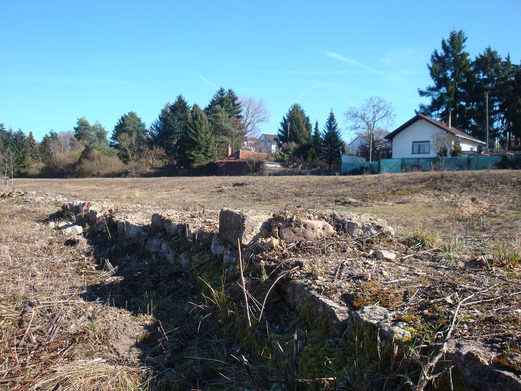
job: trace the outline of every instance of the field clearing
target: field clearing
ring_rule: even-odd
[[[359,375],[348,380],[354,389],[370,389],[387,376],[400,386],[405,367],[382,366],[374,373],[374,358],[353,355],[357,348],[321,332],[310,319],[288,307],[285,291],[273,292],[266,309],[266,330],[247,328],[236,282],[237,267],[224,268],[224,259],[213,257],[180,234],[174,238],[176,262],[147,252],[143,243],[118,237],[118,230],[98,232],[92,229],[72,238],[55,229],[53,223],[71,217],[59,211],[66,201],[87,200],[120,218],[134,217],[148,226],[154,213],[176,216],[180,223],[216,222],[221,208],[238,208],[294,216],[319,215],[347,211],[369,213],[386,219],[397,231],[397,237],[349,238],[340,234],[325,240],[281,244],[259,255],[270,271],[268,280],[254,263],[247,263],[252,299],[260,303],[268,288],[286,274],[294,283],[352,310],[382,306],[393,313],[394,319],[407,325],[418,341],[432,341],[445,333],[457,303],[477,295],[474,305],[462,309],[454,336],[460,341],[478,340],[494,352],[494,365],[519,375],[521,343],[519,302],[521,257],[521,171],[487,171],[479,172],[445,172],[349,177],[229,177],[157,178],[16,179],[15,188],[26,192],[13,192],[0,198],[0,355],[6,359],[0,365],[0,389],[81,389],[85,390],[186,389],[192,388],[245,389],[254,384],[252,376],[234,355],[246,353],[256,380],[265,385],[292,381],[279,363],[297,365],[296,355],[290,356],[294,331],[305,348],[298,357],[299,378],[342,378],[365,360]],[[385,262],[374,257],[374,250],[393,250],[399,260]],[[322,364],[332,354],[336,354],[337,370]],[[277,349],[263,344],[273,338],[283,345]],[[189,253],[194,267],[181,267]],[[257,346],[260,353],[253,353],[250,346]]]
[[[420,229],[448,235],[477,236],[486,240],[513,239],[519,236],[521,225],[521,171],[497,171],[439,172],[350,176],[233,177],[122,178],[54,179],[16,179],[15,188],[40,193],[58,193],[69,199],[77,199],[115,204],[121,209],[135,210],[141,208],[147,209],[189,211],[216,217],[219,210],[223,208],[270,211],[325,210],[367,212],[386,219],[403,234]]]

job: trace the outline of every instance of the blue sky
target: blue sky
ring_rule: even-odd
[[[181,94],[191,103],[205,106],[219,87],[232,88],[238,95],[264,99],[270,114],[270,122],[262,127],[264,133],[276,133],[283,116],[294,103],[300,103],[314,124],[317,119],[322,130],[330,110],[334,111],[347,142],[351,138],[342,113],[350,106],[360,106],[370,95],[380,96],[392,103],[396,113],[395,127],[409,119],[421,101],[416,89],[430,85],[427,65],[434,49],[439,49],[442,38],[448,37],[450,31],[462,29],[468,37],[467,50],[473,57],[490,45],[504,57],[510,52],[512,61],[519,64],[521,60],[521,1],[326,1],[122,1],[62,1],[0,0],[0,121],[7,127],[33,133],[38,140],[52,129],[59,131],[71,130],[79,117],[85,117],[92,123],[99,121],[110,133],[120,116],[134,110],[148,126],[156,119],[163,106]]]

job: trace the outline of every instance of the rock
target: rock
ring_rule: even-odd
[[[61,227],[61,232],[66,235],[72,236],[73,235],[81,235],[83,232],[83,227],[82,227],[78,225],[70,225],[62,228]]]
[[[223,255],[223,264],[229,264],[234,265],[237,263],[238,255],[235,251],[230,250],[226,250]]]
[[[191,258],[190,254],[185,252],[185,253],[180,254],[179,258],[179,262],[182,267],[186,269],[190,266],[191,262]]]
[[[210,249],[212,254],[218,256],[223,256],[225,251],[225,248],[221,241],[219,237],[219,235],[214,235],[212,241]]]
[[[144,231],[144,227],[134,224],[133,224],[127,221],[118,221],[117,224],[117,228],[118,236],[123,237],[130,239],[134,239],[139,237],[142,232]]]
[[[161,248],[162,242],[161,238],[157,237],[151,237],[146,240],[145,247],[146,250],[153,253],[158,253]]]
[[[375,255],[377,259],[388,260],[392,260],[396,259],[396,254],[390,251],[386,250],[379,250],[375,252]]]
[[[327,222],[318,220],[318,221],[306,219],[301,219],[294,216],[281,224],[278,233],[279,237],[287,242],[296,242],[304,240],[313,240],[330,236],[335,232],[333,227]]]
[[[152,216],[151,221],[151,227],[154,229],[158,230],[162,230],[163,228],[163,220],[162,216],[156,213],[155,212]]]
[[[387,234],[394,236],[395,232],[394,228],[388,225],[385,220],[366,214],[362,214],[351,212],[347,212],[343,213],[332,213],[331,218],[338,230],[354,237],[378,235],[383,234]]]
[[[163,228],[166,232],[168,234],[174,236],[177,234],[178,230],[178,226],[173,221],[169,220],[164,220],[163,223]]]
[[[175,263],[176,253],[171,244],[164,240],[161,244],[161,252],[162,254],[166,259],[169,263]]]
[[[262,244],[263,249],[268,251],[274,249],[278,248],[280,245],[280,240],[276,238],[270,237]]]
[[[239,240],[242,246],[246,246],[256,239],[261,237],[263,229],[267,229],[267,223],[270,217],[271,216],[260,214],[261,215],[247,214],[239,210],[224,209],[220,211],[219,220],[219,235],[220,239],[227,242],[236,247]]]
[[[98,222],[98,219],[101,214],[101,208],[100,208],[96,206],[92,206],[89,210],[87,218],[90,225],[93,226]]]
[[[195,232],[194,239],[199,245],[206,246],[210,246],[212,242],[215,235],[213,232],[205,231],[204,229],[200,229]]]

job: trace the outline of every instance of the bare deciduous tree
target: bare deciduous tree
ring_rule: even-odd
[[[269,122],[269,114],[267,110],[265,102],[261,99],[257,100],[251,97],[243,97],[240,102],[241,106],[241,112],[242,116],[241,125],[245,132],[246,136],[251,137],[258,137],[260,132],[259,126],[263,123]]]
[[[9,147],[4,149],[0,149],[0,161],[1,165],[2,181],[5,187],[9,187],[10,182],[12,184],[14,176],[16,161],[15,153]]]
[[[392,125],[395,115],[392,105],[381,97],[371,96],[361,107],[351,107],[346,110],[345,115],[347,121],[350,125],[350,129],[355,130],[357,134],[365,136],[369,141],[369,161],[372,161],[372,154],[374,138],[374,135],[383,132]]]

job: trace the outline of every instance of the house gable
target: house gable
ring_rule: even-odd
[[[450,128],[442,123],[420,114],[418,114],[391,133],[385,137],[392,141],[392,158],[408,158],[437,157],[437,152],[434,144],[438,134],[449,134],[459,140],[463,152],[469,152],[476,151],[479,145],[484,145],[484,143],[461,131],[455,128]]]

